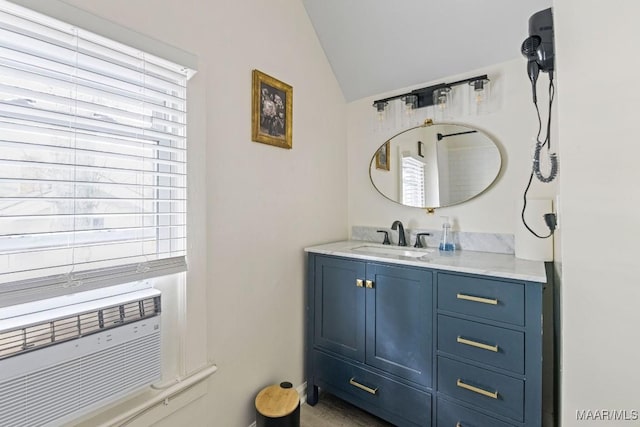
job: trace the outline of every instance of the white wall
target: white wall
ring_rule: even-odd
[[[562,180],[560,185],[563,265],[562,296],[562,425],[566,427],[586,424],[576,420],[576,410],[601,409],[640,410],[640,399],[637,386],[640,381],[638,327],[640,323],[640,299],[638,250],[640,233],[640,193],[637,189],[640,148],[637,135],[639,87],[636,83],[640,60],[632,51],[640,40],[640,28],[637,24],[640,4],[633,0],[610,2],[586,2],[578,0],[554,0],[559,85],[558,90],[560,153]],[[589,426],[612,425],[612,421],[590,421]],[[619,424],[637,425],[638,421]]]
[[[525,61],[521,57],[508,62],[458,75],[408,88],[399,88],[395,91],[348,103],[349,201],[349,225],[389,227],[394,220],[398,219],[411,228],[439,228],[441,224],[440,215],[449,216],[454,223],[454,229],[465,231],[505,233],[513,234],[516,226],[516,201],[521,199],[531,170],[532,149],[537,129],[537,120],[531,100],[531,86],[525,71]],[[493,84],[492,92],[495,104],[491,114],[475,116],[466,115],[464,109],[449,121],[472,126],[482,130],[492,138],[501,151],[503,163],[501,173],[491,189],[475,199],[457,206],[437,209],[435,215],[427,215],[424,210],[401,206],[391,202],[379,194],[371,184],[368,173],[369,162],[375,150],[388,138],[404,129],[401,125],[393,129],[377,133],[371,125],[372,105],[373,100],[399,94],[434,83],[453,81],[487,73]],[[557,183],[542,184],[534,181],[528,197],[554,197]],[[545,114],[547,76],[541,76],[538,89],[541,111]],[[432,115],[432,107],[417,110],[419,115]]]
[[[189,254],[189,264],[207,272],[188,283],[191,332],[187,337],[188,367],[193,370],[208,359],[220,368],[208,381],[208,394],[156,425],[247,426],[254,420],[253,398],[262,387],[286,379],[297,385],[303,382],[304,246],[347,238],[346,107],[343,97],[300,0],[246,1],[156,0],[68,0],[69,3],[198,55],[200,72],[191,81],[189,106],[190,168],[190,207],[196,219],[188,224],[196,245]],[[293,86],[293,150],[285,150],[251,141],[251,70],[256,68]]]

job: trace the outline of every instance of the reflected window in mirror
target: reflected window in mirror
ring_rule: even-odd
[[[425,205],[425,187],[424,183],[425,177],[425,164],[421,161],[414,158],[408,153],[403,153],[402,158],[402,204],[414,207],[421,207]]]

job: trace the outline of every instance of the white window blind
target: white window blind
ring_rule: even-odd
[[[172,273],[185,270],[186,230],[186,86],[188,70],[183,67],[4,1],[0,1],[0,293],[28,289],[37,294],[44,288],[112,284]]]
[[[425,207],[425,197],[424,184],[425,174],[424,170],[425,164],[412,157],[403,155],[402,160],[402,186],[403,204],[416,207]]]

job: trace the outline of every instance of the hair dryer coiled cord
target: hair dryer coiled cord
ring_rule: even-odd
[[[536,139],[535,149],[533,159],[533,172],[538,180],[544,183],[548,183],[552,181],[556,178],[558,171],[558,161],[556,153],[550,153],[549,156],[551,167],[549,175],[545,177],[540,170],[540,153],[545,145],[549,151],[551,143],[551,112],[555,91],[555,87],[553,83],[553,71],[549,71],[549,97],[548,114],[546,126],[546,133],[544,141],[540,141],[540,136],[542,129],[542,123],[539,109],[536,101],[534,99],[534,104],[536,109],[539,127]]]
[[[542,149],[542,144],[537,143],[535,147],[533,162],[533,172],[539,181],[546,183],[552,182],[556,177],[558,173],[558,161],[556,153],[549,153],[549,159],[551,164],[551,168],[548,176],[546,177],[543,175],[540,169],[540,153]]]

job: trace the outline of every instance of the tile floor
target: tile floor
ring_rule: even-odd
[[[301,408],[301,427],[393,427],[393,425],[370,414],[334,396],[327,393],[321,393],[318,404],[314,406],[303,404]]]

